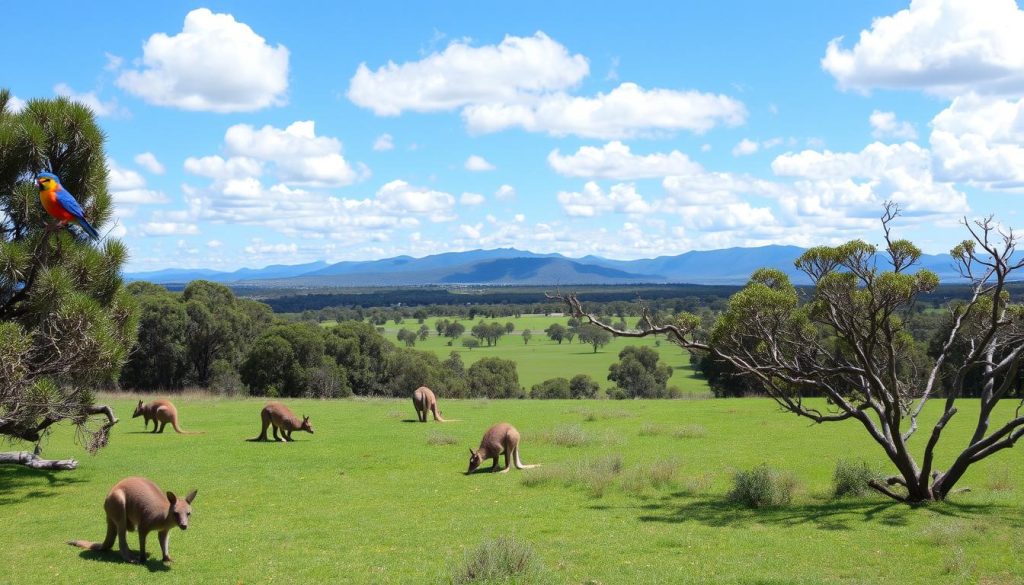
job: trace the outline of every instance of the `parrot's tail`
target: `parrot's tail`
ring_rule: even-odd
[[[78,224],[92,239],[97,240],[99,239],[99,233],[83,218],[77,220]]]

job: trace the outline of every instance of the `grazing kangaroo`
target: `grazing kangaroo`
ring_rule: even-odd
[[[520,434],[510,423],[498,423],[489,428],[485,433],[477,450],[470,449],[469,467],[466,473],[467,475],[473,472],[487,459],[493,459],[492,472],[499,469],[499,455],[505,454],[505,467],[499,472],[503,473],[509,471],[510,457],[517,469],[526,469],[539,466],[539,464],[529,465],[522,464],[519,455],[519,448]]]
[[[143,416],[146,430],[151,419],[154,424],[153,433],[162,433],[168,422],[178,434],[202,434],[199,432],[184,431],[179,425],[177,411],[175,407],[169,400],[155,400],[147,404],[140,400],[133,414],[133,418]]]
[[[198,493],[194,489],[182,500],[169,491],[165,493],[150,480],[142,477],[130,477],[121,480],[112,487],[104,502],[107,522],[107,531],[105,539],[101,544],[82,540],[68,541],[70,545],[96,551],[112,549],[116,535],[118,539],[121,556],[129,563],[144,562],[146,558],[146,539],[149,532],[157,531],[164,562],[171,562],[168,545],[169,531],[176,526],[184,530],[188,528],[192,502]],[[126,533],[137,529],[139,536],[139,556],[132,555],[127,542]]]
[[[428,411],[433,413],[434,422],[448,422],[443,418],[437,406],[436,397],[432,391],[427,386],[421,386],[415,390],[412,398],[419,422],[427,422]]]
[[[275,441],[292,441],[291,433],[296,430],[300,430],[315,434],[308,416],[304,416],[301,420],[296,416],[283,404],[279,402],[269,402],[261,411],[262,428],[259,436],[249,441],[267,441],[266,435],[268,426],[273,426],[273,436]],[[278,435],[279,429],[281,433],[280,439]]]

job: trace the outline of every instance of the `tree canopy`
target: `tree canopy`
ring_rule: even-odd
[[[0,90],[0,435],[36,442],[51,425],[68,419],[85,432],[90,413],[107,412],[110,425],[115,421],[111,413],[93,404],[94,391],[114,384],[136,338],[137,312],[135,300],[123,288],[120,270],[127,258],[127,247],[108,235],[113,208],[108,190],[104,136],[88,108],[66,99],[32,100],[17,115],[9,110],[10,93]],[[96,244],[74,228],[56,225],[41,207],[34,177],[45,170],[54,173],[81,204],[90,223],[104,235]],[[100,447],[106,441],[105,426],[86,443],[90,447]]]

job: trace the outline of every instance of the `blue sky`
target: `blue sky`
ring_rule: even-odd
[[[45,16],[23,2],[4,6],[5,20],[15,23],[0,40],[0,82],[20,100],[64,94],[92,105],[105,132],[118,222],[103,229],[130,244],[132,271],[177,267],[233,268],[321,260],[336,261],[510,246],[534,251],[628,259],[734,246],[836,243],[859,237],[878,242],[881,202],[893,198],[906,210],[896,230],[932,253],[944,252],[967,234],[957,221],[993,214],[1008,228],[1018,221],[1024,162],[1024,14],[1013,0],[912,2],[679,2],[622,4],[517,2],[480,8],[480,3],[204,3],[50,2]],[[40,42],[39,18],[49,37],[63,42]]]

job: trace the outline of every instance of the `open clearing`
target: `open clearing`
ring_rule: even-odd
[[[1017,487],[1024,478],[1021,452],[1008,450],[972,468],[962,483],[973,490],[944,504],[912,509],[877,496],[835,501],[828,498],[832,470],[838,457],[857,458],[881,466],[878,450],[854,423],[818,427],[778,413],[772,402],[763,399],[646,401],[441,401],[445,414],[462,422],[415,424],[410,400],[287,401],[297,414],[310,414],[317,434],[297,433],[294,444],[244,442],[258,433],[261,400],[175,397],[184,429],[204,431],[203,435],[144,434],[142,419],[128,419],[134,403],[129,397],[103,397],[123,419],[114,429],[109,446],[94,457],[82,452],[65,426],[49,437],[44,455],[80,458],[79,470],[49,474],[11,466],[0,468],[0,583],[444,583],[465,552],[487,539],[509,534],[531,543],[556,583],[890,583],[1017,582],[1024,573],[1023,508]],[[69,539],[101,540],[104,534],[103,497],[117,479],[140,474],[179,494],[198,487],[190,529],[171,533],[171,565],[151,561],[143,567],[121,563],[118,555],[82,551],[64,544]],[[791,506],[747,511],[724,502],[732,471],[764,462],[795,474],[800,488]],[[468,453],[489,425],[506,419],[521,430],[523,463],[543,463],[541,469],[463,476]],[[952,447],[964,443],[973,404],[967,401],[944,435],[943,465]],[[621,473],[591,473],[595,467],[612,468],[621,460]],[[149,535],[149,551],[159,551],[154,535]],[[924,431],[912,443],[921,449]]]
[[[430,337],[416,343],[415,349],[434,352],[440,359],[445,359],[453,351],[458,352],[467,367],[484,357],[497,357],[517,362],[520,382],[528,393],[533,386],[553,377],[571,378],[578,374],[587,374],[600,384],[602,391],[615,385],[607,380],[609,366],[618,361],[618,353],[628,345],[651,347],[659,353],[662,361],[673,367],[673,375],[668,381],[668,386],[675,386],[685,394],[706,394],[710,391],[705,380],[697,375],[689,362],[689,353],[669,342],[652,338],[639,338],[635,339],[616,337],[595,353],[591,345],[565,341],[560,344],[549,339],[543,331],[554,322],[565,326],[568,317],[561,316],[525,315],[521,317],[484,318],[484,322],[515,323],[515,331],[501,338],[496,345],[489,347],[485,345],[471,350],[461,345],[461,339],[470,338],[470,329],[482,318],[458,320],[467,328],[465,334],[450,347],[448,338],[438,336],[434,327],[438,318],[427,318],[424,323],[430,329]],[[389,321],[384,327],[384,336],[397,346],[403,346],[396,338],[397,332],[402,328],[416,332],[421,325],[414,319],[407,319],[399,325]],[[524,329],[530,329],[532,334],[528,344],[524,344],[521,334]],[[631,317],[626,320],[632,326],[638,318]],[[324,327],[332,326],[334,322],[323,322]]]

